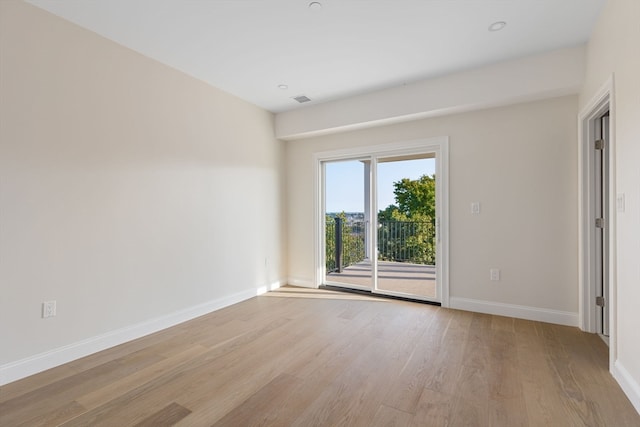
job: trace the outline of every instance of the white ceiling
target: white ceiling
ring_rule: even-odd
[[[27,1],[112,40],[273,112],[279,112],[403,84],[554,49],[578,45],[587,41],[604,0],[321,0],[322,9],[309,8],[309,0],[29,0]],[[488,26],[497,20],[508,23],[502,31],[490,32]],[[307,95],[313,101],[300,105],[291,97]],[[289,85],[287,90],[278,89],[279,84]]]

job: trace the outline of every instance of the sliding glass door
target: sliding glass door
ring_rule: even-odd
[[[322,284],[370,291],[377,293],[434,301],[441,301],[442,286],[438,276],[441,245],[439,230],[442,209],[440,203],[442,188],[439,178],[439,150],[393,150],[354,157],[339,157],[319,160],[321,178],[322,254]]]

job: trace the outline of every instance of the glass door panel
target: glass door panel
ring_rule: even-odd
[[[378,209],[377,220],[377,263],[376,292],[432,300],[438,299],[436,275],[436,161],[434,152],[419,155],[378,158],[376,172],[376,197]]]
[[[371,161],[366,159],[323,162],[324,178],[324,243],[325,263],[324,284],[368,290],[372,289],[372,273],[370,231],[370,201]]]

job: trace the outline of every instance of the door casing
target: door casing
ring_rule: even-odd
[[[593,147],[594,141],[598,138],[596,122],[609,110],[609,150],[607,170],[609,175],[608,190],[608,210],[607,214],[609,231],[607,236],[609,253],[608,262],[604,267],[608,272],[609,293],[606,303],[608,305],[610,366],[617,358],[616,341],[617,328],[616,315],[617,289],[616,284],[616,179],[614,78],[610,77],[580,113],[578,120],[578,137],[579,229],[579,306],[580,328],[587,332],[596,333],[598,328],[596,301],[597,284],[596,275],[596,241],[595,234],[594,185],[595,176],[594,163],[595,151]]]

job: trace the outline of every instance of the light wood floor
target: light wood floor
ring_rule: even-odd
[[[640,417],[607,371],[607,348],[598,337],[567,327],[445,309],[427,305],[316,290],[286,287],[147,337],[113,348],[0,388],[0,425],[5,426],[216,426],[488,426],[640,426]]]

